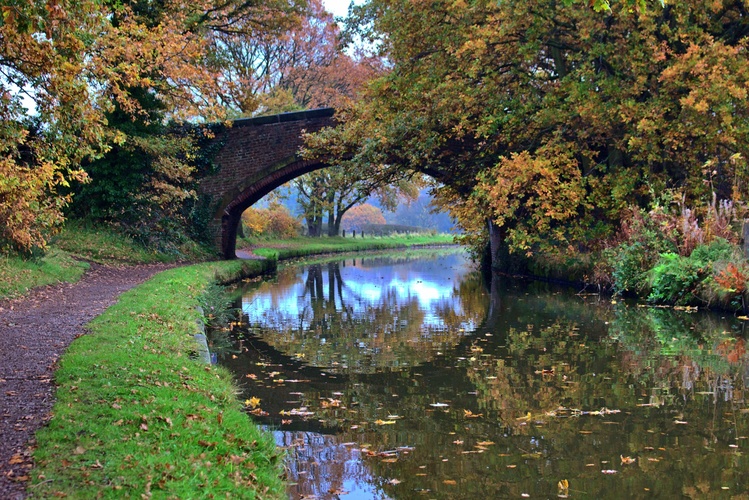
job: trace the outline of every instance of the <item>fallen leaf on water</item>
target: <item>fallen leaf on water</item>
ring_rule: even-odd
[[[396,423],[396,421],[392,420],[385,421],[380,419],[379,419],[374,422],[377,425],[391,425]]]
[[[483,416],[483,414],[479,413],[480,414],[475,414],[470,410],[464,410],[464,416],[467,418],[478,418]]]
[[[260,404],[261,400],[262,399],[253,396],[252,398],[248,399],[245,400],[245,406],[249,406],[253,408],[255,408]]]

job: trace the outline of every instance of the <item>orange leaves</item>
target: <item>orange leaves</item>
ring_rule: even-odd
[[[546,233],[554,228],[556,223],[567,220],[577,215],[584,198],[584,188],[577,161],[571,152],[574,146],[566,143],[551,143],[540,148],[535,155],[526,151],[501,158],[497,165],[479,178],[478,191],[487,205],[491,208],[494,221],[498,226],[507,226],[510,231],[508,235],[515,249],[528,251],[533,235],[542,232]]]
[[[744,293],[747,288],[747,283],[749,280],[749,276],[747,276],[747,271],[745,267],[741,268],[730,261],[714,278],[717,284],[724,289],[733,293],[740,294]]]

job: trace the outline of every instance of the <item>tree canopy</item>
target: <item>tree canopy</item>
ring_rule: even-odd
[[[111,113],[116,111],[147,125],[154,118],[153,109],[145,105],[144,92],[154,99],[164,118],[214,120],[226,115],[220,99],[221,82],[212,67],[205,64],[211,34],[274,30],[294,18],[304,5],[286,0],[259,1],[221,0],[201,0],[186,2],[182,0],[109,2],[104,0],[35,0],[28,2],[12,2],[1,7],[0,23],[0,218],[0,244],[5,248],[28,250],[35,246],[44,246],[47,238],[63,220],[62,209],[70,200],[69,184],[73,181],[86,181],[87,173],[79,167],[82,162],[100,157],[114,146],[125,144],[128,138],[121,128],[110,126]]]
[[[364,97],[342,113],[344,125],[316,136],[310,142],[311,150],[347,157],[349,165],[374,165],[423,171],[448,185],[441,198],[467,230],[484,235],[488,218],[515,250],[530,251],[540,243],[583,244],[591,240],[589,231],[611,232],[628,206],[646,204],[671,191],[691,200],[708,199],[715,191],[720,198],[746,199],[747,176],[749,61],[748,55],[749,5],[745,0],[685,1],[673,3],[616,1],[595,3],[595,9],[576,1],[531,0],[521,2],[372,0],[357,8],[348,32],[370,39],[390,69],[369,86]]]

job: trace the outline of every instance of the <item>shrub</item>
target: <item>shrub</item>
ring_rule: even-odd
[[[647,299],[652,302],[679,305],[693,305],[699,303],[710,303],[717,299],[723,302],[723,307],[728,307],[730,302],[741,296],[746,289],[746,262],[737,246],[722,238],[715,238],[710,244],[697,246],[687,258],[673,253],[664,253],[650,274],[652,291]]]
[[[698,260],[672,253],[664,253],[651,272],[651,290],[648,300],[655,303],[663,303],[679,305],[693,305],[697,300],[696,290],[698,285],[706,276],[705,267]]]
[[[632,293],[637,294],[647,293],[650,286],[648,273],[658,261],[662,253],[676,252],[674,227],[666,214],[660,210],[654,210],[647,214],[640,210],[634,208],[628,217],[623,220],[618,244],[602,253],[606,262],[611,270],[614,292],[620,294]]]
[[[256,237],[260,236],[278,238],[291,238],[299,235],[302,228],[300,221],[292,215],[286,207],[276,202],[271,202],[267,208],[258,209],[250,207],[242,214],[242,221],[250,236]]]

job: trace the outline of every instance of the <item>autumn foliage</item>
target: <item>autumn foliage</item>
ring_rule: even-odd
[[[706,206],[715,192],[718,204],[729,199],[737,208],[749,196],[746,159],[749,152],[749,65],[745,2],[735,0],[666,2],[624,1],[596,2],[593,10],[586,2],[533,0],[521,2],[372,0],[360,8],[351,30],[374,41],[393,69],[369,85],[366,97],[341,114],[346,124],[318,135],[309,142],[312,150],[345,156],[351,165],[383,165],[425,172],[446,184],[444,203],[467,232],[476,234],[474,241],[487,241],[487,229],[491,223],[511,250],[529,253],[551,248],[585,249],[615,235],[621,220],[631,207],[650,208],[664,193],[690,207]]]
[[[386,221],[380,209],[368,203],[364,203],[353,207],[343,216],[342,226],[347,230],[356,229],[361,229],[364,225],[379,224],[385,224]]]
[[[0,245],[5,249],[28,251],[34,247],[42,247],[63,221],[62,209],[70,202],[71,182],[85,182],[87,175],[80,165],[124,144],[154,151],[161,147],[157,141],[146,145],[109,124],[107,114],[117,110],[128,115],[132,121],[149,122],[152,118],[151,109],[144,107],[139,91],[145,90],[170,119],[219,119],[226,114],[220,98],[221,83],[214,69],[205,63],[210,47],[211,34],[226,32],[266,31],[276,29],[295,17],[300,7],[284,0],[254,2],[199,0],[195,1],[169,0],[165,2],[113,2],[57,0],[16,2],[0,7],[0,199]],[[165,176],[190,174],[174,170],[185,167],[172,157],[159,167]],[[170,190],[162,183],[161,193]]]
[[[249,236],[264,236],[282,238],[289,238],[297,236],[300,234],[302,227],[301,223],[297,218],[293,217],[286,207],[277,202],[271,202],[267,208],[259,208],[249,207],[242,215],[242,222],[249,233]]]

